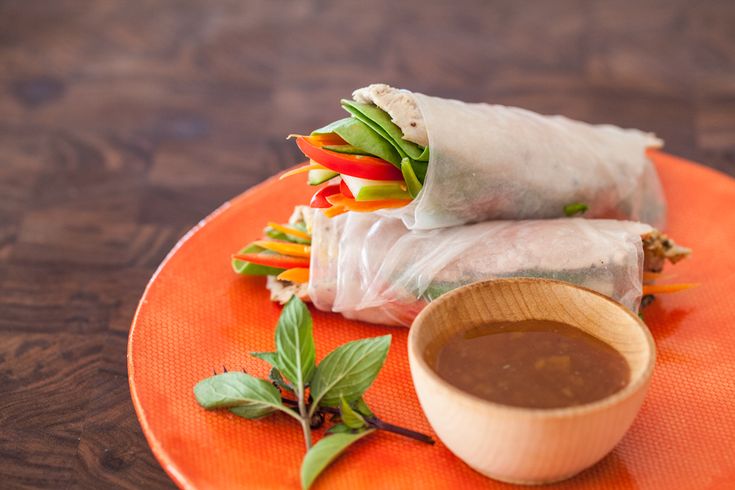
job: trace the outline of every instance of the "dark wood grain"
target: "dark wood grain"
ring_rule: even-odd
[[[299,159],[296,148],[283,137],[327,123],[341,114],[337,100],[369,82],[381,81],[439,95],[517,105],[544,112],[653,130],[665,139],[669,150],[735,176],[735,4],[731,1],[609,1],[564,0],[544,2],[489,1],[415,2],[374,1],[141,1],[0,0],[0,488],[163,488],[173,486],[151,455],[135,418],[128,390],[125,353],[127,331],[138,299],[151,273],[179,236],[220,203]]]

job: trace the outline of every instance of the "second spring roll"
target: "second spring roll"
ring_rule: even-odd
[[[310,276],[307,294],[318,309],[340,313],[349,318],[380,324],[408,326],[426,304],[449,290],[478,281],[506,277],[538,277],[561,280],[593,289],[620,302],[636,312],[640,305],[644,270],[660,270],[665,258],[676,261],[685,256],[689,250],[677,246],[646,224],[627,221],[571,219],[489,222],[437,230],[411,231],[398,219],[370,214],[346,214],[331,220],[318,212],[314,217]],[[648,253],[658,247],[658,253]]]

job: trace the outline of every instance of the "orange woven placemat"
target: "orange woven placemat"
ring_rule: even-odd
[[[301,431],[294,421],[280,414],[258,421],[248,421],[224,412],[206,412],[198,406],[191,391],[196,382],[225,366],[266,377],[266,363],[248,356],[248,352],[273,350],[274,327],[281,308],[269,302],[263,278],[239,277],[230,270],[229,255],[260,235],[266,220],[286,221],[294,205],[306,202],[312,190],[293,179],[282,181],[271,179],[221,207],[188,235],[171,252],[152,279],[142,299],[131,329],[128,350],[129,379],[135,408],[151,448],[165,470],[182,488],[298,488],[299,468],[304,449]],[[700,288],[657,299],[644,315],[657,342],[658,358],[650,393],[630,432],[607,458],[575,478],[547,488],[733,488],[735,477],[735,257],[729,250],[735,240],[735,180],[703,167],[657,152],[654,156],[670,204],[669,233],[678,241],[695,249],[692,257],[670,270],[681,282],[699,282]],[[316,488],[509,488],[513,487],[484,478],[457,459],[440,443],[433,447],[381,432],[355,445],[320,478]],[[391,333],[393,341],[386,365],[365,397],[376,413],[387,421],[431,433],[413,390],[406,353],[407,330],[351,322],[338,315],[313,311],[318,359],[345,341]]]

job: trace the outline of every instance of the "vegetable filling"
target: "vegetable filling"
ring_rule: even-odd
[[[315,193],[310,202],[310,207],[330,209],[326,214],[332,217],[347,211],[364,212],[404,206],[417,197],[423,186],[429,158],[429,149],[404,139],[400,129],[386,112],[374,105],[342,100],[341,105],[351,115],[314,131],[308,136],[295,135],[297,145],[309,162],[282,175],[281,179],[306,172],[308,184],[315,186],[327,184]]]

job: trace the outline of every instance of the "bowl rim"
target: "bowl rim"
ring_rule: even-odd
[[[551,279],[527,277],[493,279],[475,282],[450,291],[431,303],[421,311],[414,320],[409,331],[407,346],[412,377],[415,378],[414,369],[421,369],[431,381],[453,394],[473,404],[499,411],[512,412],[520,415],[533,417],[566,418],[579,416],[606,409],[622,402],[633,396],[650,381],[656,360],[656,347],[651,332],[639,316],[620,303],[596,291],[567,282]],[[589,403],[559,408],[534,408],[513,406],[490,401],[460,389],[439,376],[426,360],[424,352],[419,352],[418,343],[419,329],[414,326],[438,307],[439,301],[448,301],[467,290],[484,288],[498,283],[533,284],[552,285],[573,288],[596,296],[624,311],[642,331],[648,350],[648,356],[645,367],[637,377],[629,382],[624,388],[602,399]]]

